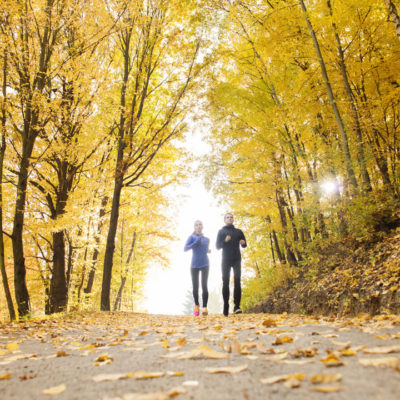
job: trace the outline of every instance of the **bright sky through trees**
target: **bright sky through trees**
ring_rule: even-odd
[[[184,301],[187,291],[191,290],[190,263],[192,252],[184,252],[183,248],[187,238],[193,231],[194,221],[198,219],[202,221],[204,226],[203,232],[205,236],[210,238],[210,270],[208,286],[210,292],[215,288],[219,293],[221,279],[220,264],[221,254],[215,249],[215,243],[217,232],[223,225],[223,215],[225,211],[222,206],[218,206],[212,194],[206,190],[201,179],[191,181],[190,185],[183,185],[173,194],[179,203],[176,235],[178,240],[171,242],[171,263],[170,268],[164,269],[157,265],[153,265],[148,272],[145,284],[143,308],[150,313],[171,314],[182,314]],[[203,142],[201,132],[197,131],[188,133],[185,147],[193,154],[194,158],[207,156],[210,148]],[[201,298],[201,287],[200,289],[200,300]]]

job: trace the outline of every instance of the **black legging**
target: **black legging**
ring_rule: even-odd
[[[199,298],[198,294],[199,290],[199,273],[201,272],[202,293],[203,307],[207,307],[208,297],[208,290],[207,285],[209,270],[209,266],[205,266],[207,267],[197,268],[191,268],[191,272],[193,289],[193,296],[195,304],[195,305],[199,306]]]

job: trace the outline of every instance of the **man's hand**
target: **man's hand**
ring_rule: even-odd
[[[231,236],[229,235],[228,234],[225,238],[225,242],[227,242],[231,240]]]
[[[245,240],[242,239],[242,241],[241,239],[239,243],[243,246],[246,244]]]

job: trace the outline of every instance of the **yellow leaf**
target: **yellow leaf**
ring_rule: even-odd
[[[218,359],[229,358],[229,354],[218,352],[207,345],[199,345],[198,347],[194,349],[189,352],[182,354],[176,358],[183,359],[188,359],[205,358]]]
[[[181,337],[183,338],[178,338],[176,342],[176,345],[181,346],[185,346],[187,343],[187,341],[185,337]]]
[[[343,361],[342,361],[335,355],[331,353],[326,358],[322,359],[319,360],[324,363],[325,366],[329,367],[340,366],[344,365]]]
[[[313,387],[311,390],[318,392],[327,393],[335,392],[343,390],[343,387],[339,386],[316,386],[318,387]]]
[[[64,357],[69,355],[63,350],[59,350],[58,352],[57,350],[57,355],[55,356],[60,357]]]
[[[57,386],[56,386],[43,390],[43,393],[47,395],[57,395],[65,391],[66,390],[66,386],[65,384],[61,384]]]
[[[398,371],[400,371],[400,359],[395,357],[383,357],[379,358],[363,358],[359,359],[359,363],[364,366],[383,367],[387,367],[392,368]]]
[[[342,379],[342,375],[339,373],[335,374],[323,373],[319,373],[314,375],[310,378],[310,381],[315,384],[324,383],[332,383],[340,381]]]
[[[284,336],[282,337],[278,337],[274,343],[271,344],[274,345],[279,345],[285,343],[289,343],[293,342],[293,338],[288,336]]]
[[[244,365],[239,365],[234,367],[230,367],[210,368],[205,368],[204,371],[208,373],[214,374],[221,373],[238,373],[243,371],[247,369],[248,365],[246,364],[242,364]]]
[[[186,390],[182,387],[175,387],[177,388],[172,388],[171,390],[163,392],[159,392],[137,393],[128,393],[123,395],[123,399],[126,400],[167,400],[174,397],[178,396],[178,395],[186,393]]]
[[[95,382],[111,381],[115,381],[123,379],[126,379],[132,376],[132,373],[115,373],[113,374],[101,374],[93,376],[92,379]]]
[[[162,347],[165,348],[169,348],[170,346],[168,340],[168,338],[167,338],[163,340]]]
[[[147,379],[158,378],[163,376],[166,374],[163,372],[151,372],[141,371],[137,371],[132,374],[133,378],[137,380]]]
[[[5,380],[10,378],[11,376],[11,374],[9,373],[5,373],[7,374],[0,374],[0,380]]]
[[[167,371],[167,375],[171,377],[176,377],[183,376],[184,374],[184,372],[182,371],[175,371],[177,372],[171,371]]]
[[[265,319],[262,323],[263,326],[269,328],[269,327],[273,327],[277,326],[276,322],[272,318],[269,318]]]
[[[371,348],[367,348],[363,349],[363,352],[367,354],[386,354],[391,353],[400,352],[400,345],[395,345],[397,346],[383,346]]]
[[[357,355],[356,351],[355,351],[351,349],[346,349],[342,351],[341,350],[341,355],[344,356],[353,356]]]
[[[17,343],[13,342],[9,343],[4,347],[8,350],[17,350],[19,347]]]

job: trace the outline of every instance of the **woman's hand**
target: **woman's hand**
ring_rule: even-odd
[[[231,236],[229,235],[228,234],[225,238],[225,242],[227,242],[231,240]]]

